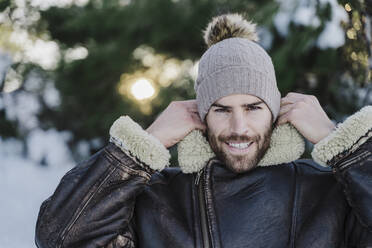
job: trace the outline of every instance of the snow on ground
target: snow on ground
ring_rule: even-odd
[[[5,110],[6,119],[18,122],[19,131],[27,140],[23,143],[13,138],[4,140],[0,136],[0,248],[22,248],[35,247],[34,238],[35,225],[41,203],[52,194],[61,178],[74,164],[67,142],[73,137],[69,131],[58,131],[54,129],[42,130],[39,126],[39,122],[37,118],[41,106],[36,92],[40,91],[42,84],[40,78],[36,75],[26,80],[25,91],[20,91],[4,94],[0,98],[0,110]],[[52,83],[48,82],[43,94],[46,104],[53,108],[60,104],[59,94]],[[6,56],[0,52],[0,80],[9,63]],[[86,148],[85,158],[89,149]]]
[[[33,161],[21,157],[19,151],[21,151],[20,147],[15,140],[12,145],[10,141],[6,145],[0,140],[0,195],[1,199],[0,208],[0,247],[15,248],[28,248],[35,247],[34,238],[35,226],[39,210],[41,203],[53,193],[62,176],[72,167],[72,164],[67,164],[63,166],[43,166]]]

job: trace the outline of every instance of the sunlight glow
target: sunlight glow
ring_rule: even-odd
[[[132,85],[131,90],[132,95],[138,100],[142,100],[150,98],[155,94],[155,90],[150,81],[144,78],[140,78]]]

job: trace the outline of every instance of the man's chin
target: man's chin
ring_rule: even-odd
[[[227,168],[236,173],[244,173],[252,170],[257,167],[258,164],[266,152],[269,147],[270,143],[271,133],[271,129],[266,132],[260,142],[260,138],[253,138],[249,139],[255,141],[253,144],[249,145],[247,151],[236,151],[236,149],[229,149],[225,144],[225,140],[228,140],[229,137],[223,139],[217,140],[216,136],[210,135],[208,137],[209,143],[212,149],[219,160],[224,163]]]
[[[266,152],[268,148],[268,145],[264,146],[264,148],[260,149],[258,149],[256,145],[251,147],[252,150],[248,152],[244,155],[234,155],[222,148],[222,152],[218,154],[221,161],[224,162],[225,166],[230,170],[236,173],[243,173],[248,172],[256,168],[257,167],[259,162],[262,158]]]
[[[233,172],[236,173],[244,173],[252,170],[257,167],[258,162],[250,160],[240,161],[232,160],[234,161],[229,160],[225,160],[224,162],[227,168]]]

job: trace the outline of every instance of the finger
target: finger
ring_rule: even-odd
[[[291,112],[286,112],[286,113],[278,117],[277,124],[277,125],[281,125],[286,123],[290,123],[289,114]]]
[[[195,109],[191,108],[186,110],[191,114],[194,114],[198,116],[199,116],[199,114],[198,109]]]
[[[192,111],[197,110],[197,104],[195,99],[190,99],[192,100],[178,101],[172,101],[170,105],[171,105],[177,109],[181,109],[192,110]]]
[[[196,99],[187,99],[189,100],[185,100],[182,102],[191,103],[196,103]]]
[[[198,109],[196,108],[187,108],[187,110],[188,112],[198,114]]]
[[[290,92],[284,97],[294,99],[304,99],[305,97],[309,97],[310,95],[300,93],[294,92]]]
[[[197,113],[193,113],[191,116],[193,120],[194,125],[196,129],[203,130],[203,131],[206,130],[206,126],[201,120],[198,114]]]
[[[304,95],[302,93],[294,92],[288,92],[286,96],[293,96]]]
[[[286,104],[288,105],[284,105],[280,107],[280,110],[278,116],[280,116],[286,113],[291,110],[294,106],[294,104]]]
[[[205,132],[206,130],[206,126],[204,125],[198,125],[200,126],[195,126],[196,131],[197,130],[201,130],[199,131]]]
[[[196,127],[197,126],[198,128],[205,129],[206,127],[206,126],[201,120],[199,116],[200,115],[194,114],[192,117],[193,120]]]
[[[288,104],[295,103],[301,101],[305,101],[305,99],[310,97],[310,95],[303,94],[294,92],[289,92],[286,96],[281,99],[281,105],[283,105],[283,106]]]
[[[290,92],[283,98],[284,102],[292,101],[293,102],[303,101],[309,103],[316,104],[314,105],[319,105],[319,102],[316,96],[312,95],[299,93],[294,92]]]
[[[306,106],[314,109],[320,113],[323,113],[321,114],[325,115],[325,113],[318,100],[315,96],[311,95],[300,94],[296,93],[292,93],[292,94],[281,99],[281,108],[284,106],[291,104],[294,106],[292,107],[300,107],[298,106],[304,107],[305,104]]]
[[[194,103],[189,103],[186,105],[185,105],[187,110],[191,112],[198,112],[198,107],[196,102]]]
[[[197,107],[197,103],[195,99],[190,99],[192,100],[187,100],[181,102],[187,107]]]
[[[281,101],[281,108],[288,105],[292,105],[292,107],[296,107],[296,105],[304,103],[309,104],[309,101],[308,101],[303,98],[282,98]]]
[[[287,96],[281,99],[281,106],[284,106],[289,104],[293,104],[300,101],[304,101],[304,98],[303,97],[295,96]]]
[[[284,106],[290,104],[292,104],[296,102],[295,99],[290,98],[286,97],[285,97],[281,99],[280,106]]]

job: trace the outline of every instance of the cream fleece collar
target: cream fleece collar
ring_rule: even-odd
[[[157,139],[146,132],[136,123],[127,116],[122,116],[114,122],[110,130],[110,141],[114,143],[124,152],[134,158],[141,164],[145,164],[154,170],[160,171],[169,165],[170,153]],[[372,106],[366,106],[353,115],[348,117],[343,123],[339,123],[334,131],[315,145],[312,154],[313,159],[321,165],[327,166],[332,159],[345,151],[353,152],[372,136]],[[260,162],[258,166],[265,166],[276,165],[293,161],[301,157],[304,151],[304,140],[294,127],[288,124],[285,124],[274,128],[270,143],[270,147]],[[205,166],[206,162],[215,156],[210,147],[209,144],[200,131],[193,131],[178,144],[178,153],[179,165],[184,173],[190,173],[197,172]]]
[[[124,152],[130,156],[136,158],[138,161],[147,165],[152,169],[160,171],[169,165],[170,153],[157,139],[145,131],[128,116],[122,116],[114,122],[110,129],[110,141],[116,144]],[[294,127],[288,124],[275,127],[273,131],[270,143],[270,147],[260,162],[258,166],[266,166],[290,162],[299,158],[304,153],[304,140]],[[178,143],[178,154],[179,166],[184,173],[190,173],[197,172],[204,167],[207,162],[215,156],[210,147],[207,141],[200,131],[195,130],[186,136],[182,141]]]
[[[259,166],[267,166],[280,164],[290,162],[300,158],[304,151],[305,146],[304,139],[292,125],[284,124],[274,128],[270,143],[270,147],[258,165]],[[211,158],[216,157],[206,139],[200,131],[195,130],[183,139],[178,145],[178,152],[179,166],[184,173],[192,173],[201,170]]]

